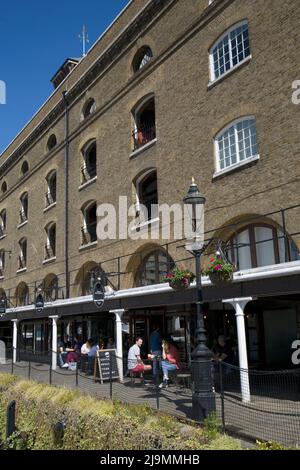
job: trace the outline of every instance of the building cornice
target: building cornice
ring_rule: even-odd
[[[121,55],[126,48],[128,44],[135,40],[148,25],[152,21],[161,13],[173,3],[179,0],[151,0],[129,24],[118,37],[116,37],[113,41],[93,64],[89,68],[79,80],[71,87],[66,96],[69,107],[89,86],[117,57]],[[30,134],[6,160],[0,165],[0,176],[23,155],[32,144],[63,114],[65,106],[64,100],[62,98],[60,101],[35,128]],[[60,89],[56,90],[59,94]]]

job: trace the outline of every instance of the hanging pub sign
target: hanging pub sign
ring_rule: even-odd
[[[94,285],[93,290],[93,300],[98,309],[102,307],[104,303],[104,299],[105,293],[104,286],[102,282],[101,278],[97,278],[97,280]]]
[[[0,300],[0,316],[1,316],[5,315],[6,311],[7,304],[7,300],[6,297],[2,297]]]
[[[36,298],[35,304],[35,308],[37,313],[41,313],[43,311],[44,307],[44,299],[42,294],[38,294]]]

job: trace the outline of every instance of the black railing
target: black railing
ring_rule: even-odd
[[[55,203],[56,201],[56,195],[50,191],[49,191],[47,192],[46,193],[45,198],[46,204],[46,208]]]
[[[193,419],[192,406],[193,375],[190,370],[192,365],[169,372],[169,381],[162,382],[162,366],[160,357],[143,360],[144,364],[151,366],[147,372],[135,372],[132,365],[124,358],[118,357],[115,351],[111,352],[108,359],[103,355],[103,363],[100,372],[101,360],[95,362],[95,358],[89,358],[80,354],[68,356],[68,352],[36,351],[18,348],[14,353],[11,349],[6,351],[6,360],[0,364],[0,372],[6,372],[43,383],[48,383],[59,387],[76,388],[88,394],[104,398],[114,398],[124,403],[137,404],[147,404],[151,407],[182,419]],[[214,395],[216,402],[216,422],[223,431],[240,437],[247,441],[272,441],[288,447],[300,447],[300,402],[299,398],[300,382],[300,367],[289,370],[266,371],[244,369],[221,362],[212,366],[214,373],[214,386],[211,391]],[[52,370],[53,360],[57,370]],[[16,358],[17,362],[13,362],[12,357]],[[122,372],[124,376],[120,382]]]
[[[51,258],[55,257],[55,246],[51,246],[53,245],[46,244],[45,247],[45,260],[51,259]]]
[[[148,123],[141,126],[134,130],[133,135],[134,146],[134,150],[136,150],[142,147],[156,138],[156,127],[154,122],[152,123]]]
[[[97,170],[96,165],[90,165],[86,164],[81,167],[82,179],[82,183],[84,183],[96,177],[97,173]]]
[[[24,256],[19,256],[19,269],[23,269],[26,268],[26,260]]]
[[[22,210],[19,211],[20,217],[20,223],[22,223],[28,220],[28,215],[26,211]]]
[[[88,224],[82,227],[81,226],[82,242],[81,240],[82,245],[85,245],[89,243],[93,243],[93,242],[97,241],[97,222],[93,222],[95,223]]]

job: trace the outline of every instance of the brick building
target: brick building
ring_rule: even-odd
[[[247,0],[132,0],[81,60],[68,58],[52,79],[54,92],[0,156],[0,293],[8,298],[8,307],[0,322],[0,335],[10,347],[14,338],[14,345],[36,354],[47,353],[52,347],[52,330],[71,335],[116,337],[118,352],[122,353],[122,330],[144,335],[146,342],[154,322],[159,324],[164,332],[177,338],[184,358],[188,361],[196,295],[195,288],[176,293],[159,281],[173,263],[188,257],[182,243],[169,240],[96,239],[97,205],[108,202],[118,208],[120,194],[128,197],[128,204],[181,203],[193,175],[206,198],[205,231],[226,241],[229,257],[239,266],[233,284],[219,290],[203,279],[206,321],[210,342],[221,332],[237,338],[235,314],[242,305],[244,313],[249,363],[273,366],[290,366],[290,343],[300,335],[300,255],[300,197],[298,168],[299,150],[298,107],[292,103],[292,82],[298,78],[299,1]],[[100,311],[93,305],[90,288],[97,268],[106,273],[106,302]],[[39,287],[45,298],[45,309],[38,314],[33,306]],[[141,229],[145,232],[154,224],[161,224],[160,217],[150,212],[149,219]],[[181,263],[192,267],[192,259]]]

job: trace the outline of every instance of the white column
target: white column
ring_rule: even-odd
[[[58,352],[57,343],[57,321],[59,317],[57,315],[55,316],[49,316],[49,319],[52,319],[52,370],[56,370],[57,366],[57,350]]]
[[[123,351],[122,330],[122,317],[126,310],[122,309],[117,309],[119,310],[112,310],[109,312],[115,314],[115,336],[116,346],[117,364],[119,373],[120,381],[121,382],[123,382]]]
[[[234,307],[235,311],[236,321],[237,325],[238,347],[239,356],[240,378],[241,384],[242,402],[250,402],[250,389],[249,380],[248,365],[247,348],[245,328],[244,309],[248,302],[255,300],[251,297],[240,298],[228,299],[223,300],[223,303],[229,303]]]
[[[18,320],[16,319],[11,320],[13,323],[13,363],[16,363],[17,361],[17,346],[18,330],[17,326],[18,324]]]

